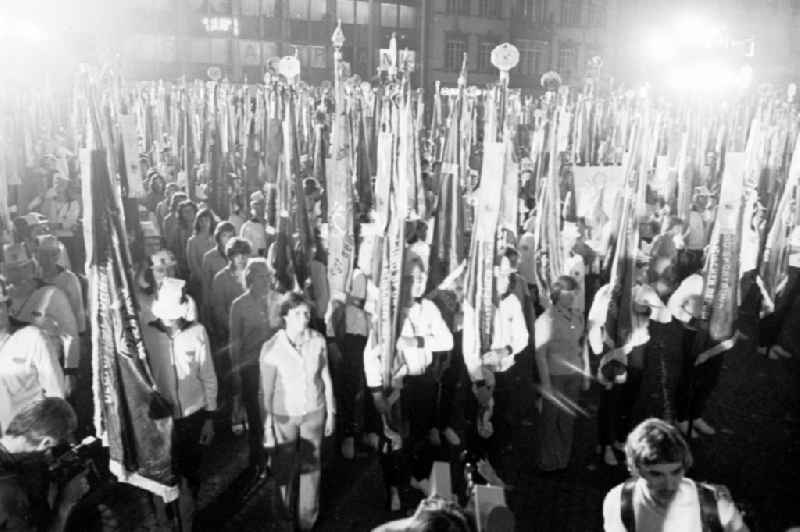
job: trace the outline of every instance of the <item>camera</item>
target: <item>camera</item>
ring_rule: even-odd
[[[100,472],[106,457],[102,443],[99,439],[89,436],[77,444],[73,445],[66,444],[55,447],[52,451],[53,460],[48,465],[48,476],[50,481],[59,486],[64,486],[72,479],[79,475],[86,473],[90,488],[95,487],[100,477]]]

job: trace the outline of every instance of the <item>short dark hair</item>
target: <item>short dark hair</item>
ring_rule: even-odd
[[[73,409],[67,401],[61,398],[47,397],[29,404],[22,408],[13,418],[4,432],[8,435],[26,438],[30,442],[36,444],[46,437],[50,437],[56,442],[62,442],[69,441],[77,427],[77,417]]]
[[[227,233],[231,233],[235,236],[236,231],[235,227],[233,223],[229,221],[224,221],[216,225],[214,232],[214,238],[217,245],[219,246],[221,242],[221,238],[222,234]],[[223,253],[224,249],[219,252]]]
[[[550,297],[552,303],[556,303],[562,290],[577,290],[579,286],[577,281],[572,277],[568,275],[560,275],[552,285]]]
[[[685,439],[677,428],[663,420],[655,418],[648,418],[635,427],[628,436],[625,446],[626,461],[630,474],[637,474],[639,467],[667,463],[681,463],[685,469],[689,469],[693,463],[692,453]]]
[[[230,262],[235,255],[241,255],[250,256],[252,249],[249,241],[240,237],[234,237],[228,241],[225,250],[225,256]]]
[[[289,291],[281,298],[279,306],[279,315],[283,318],[292,310],[302,305],[307,305],[310,309],[310,304],[302,294],[293,291]]]
[[[195,233],[199,232],[200,226],[200,220],[204,217],[208,217],[210,221],[209,233],[213,235],[216,227],[216,218],[213,212],[207,208],[199,210],[195,216],[193,227]],[[196,207],[192,201],[191,205]],[[181,208],[183,208],[184,204],[181,204]]]

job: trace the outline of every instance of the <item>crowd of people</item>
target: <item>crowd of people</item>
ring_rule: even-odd
[[[720,371],[723,354],[695,366],[696,357],[711,345],[702,320],[703,258],[716,208],[713,194],[701,187],[696,190],[688,220],[677,218],[662,201],[652,204],[635,258],[632,337],[624,346],[616,345],[605,328],[611,296],[603,239],[608,231],[579,219],[567,220],[560,234],[567,263],[549,290],[547,302],[538,293],[533,245],[536,213],[532,211],[516,235],[508,235],[493,262],[496,296],[492,344],[476,364],[462,350],[463,276],[430,291],[430,220],[408,220],[403,272],[406,284],[396,346],[398,363],[389,383],[374,331],[379,296],[365,267],[353,270],[348,294],[330,294],[326,274],[327,261],[320,217],[323,186],[308,177],[306,202],[314,233],[306,281],[300,286],[291,257],[296,242],[287,242],[277,227],[287,215],[271,211],[274,189],[255,190],[247,198],[247,213],[239,207],[241,196],[234,193],[229,217],[223,221],[204,200],[191,197],[172,172],[152,167],[145,176],[146,195],[139,203],[140,232],[132,232],[133,256],[139,258],[134,277],[143,340],[157,389],[168,400],[174,419],[172,460],[181,481],[181,497],[196,498],[204,451],[214,438],[246,432],[253,476],[275,474],[285,506],[302,530],[314,527],[319,510],[322,439],[335,435],[342,458],[352,461],[358,449],[371,449],[380,456],[389,510],[402,510],[401,488],[408,485],[429,495],[428,475],[434,460],[449,460],[465,449],[499,466],[521,427],[535,427],[538,438],[537,467],[546,472],[564,470],[570,465],[576,416],[586,414],[580,405],[582,392],[594,383],[602,389],[598,419],[598,453],[609,467],[626,463],[639,482],[618,489],[632,501],[638,530],[656,530],[655,522],[670,522],[671,530],[698,530],[663,513],[676,497],[689,500],[696,487],[680,480],[692,461],[683,437],[713,437],[715,430],[702,414]],[[73,157],[63,152],[43,160],[32,180],[19,188],[11,241],[3,247],[0,319],[0,434],[13,439],[33,429],[36,443],[91,433],[91,403],[86,397],[91,371],[79,176]],[[679,357],[682,370],[664,393],[662,405],[636,408],[653,361],[666,356]],[[796,314],[795,274],[761,340],[771,356],[792,356],[778,336]],[[630,508],[619,511],[613,491],[604,508],[607,530],[630,530]],[[47,436],[32,417],[42,397],[69,399],[78,416],[62,403],[44,403],[43,425],[58,425],[58,435]],[[746,530],[732,507],[719,500],[726,530]],[[630,433],[643,414],[654,410],[673,426],[655,421]],[[429,200],[435,205],[437,177],[425,164]],[[680,353],[668,353],[663,339],[677,334],[682,338]],[[793,231],[791,266],[795,272],[800,232]],[[743,292],[759,289],[745,277]],[[522,185],[533,177],[523,164]],[[0,452],[15,453],[4,438]],[[472,376],[467,368],[478,365],[481,373]],[[739,334],[752,334],[743,322]]]

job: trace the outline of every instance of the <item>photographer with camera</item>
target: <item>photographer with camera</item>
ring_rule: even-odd
[[[77,426],[76,414],[65,400],[58,398],[45,398],[22,408],[11,421],[5,433],[0,439],[0,530],[19,531],[48,531],[53,532],[65,530],[71,511],[89,489],[88,482],[85,475],[77,475],[66,483],[57,493],[53,494],[48,477],[48,467],[49,451],[58,444],[69,441]]]

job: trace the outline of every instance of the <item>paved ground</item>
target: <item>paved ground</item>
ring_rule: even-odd
[[[800,525],[800,504],[796,503],[800,463],[800,360],[771,361],[755,353],[753,345],[745,342],[728,353],[718,386],[705,416],[719,431],[718,436],[691,441],[697,462],[692,477],[727,484],[737,500],[753,508],[763,531],[781,531],[792,525]],[[595,418],[598,391],[595,387],[581,399],[590,416],[578,419],[572,463],[565,473],[545,475],[533,466],[536,443],[535,426],[516,433],[512,455],[500,467],[504,478],[514,486],[508,500],[517,517],[519,531],[590,531],[602,529],[601,502],[608,488],[627,477],[623,467],[609,468],[595,454],[596,433]],[[246,461],[246,442],[242,438],[216,444],[205,468],[209,477],[201,493],[200,523],[203,530],[245,531],[280,530],[269,510],[269,499],[275,488],[269,480],[248,494],[248,480],[241,475]],[[376,457],[364,453],[352,463],[339,458],[331,441],[326,443],[323,477],[322,508],[318,526],[319,531],[363,531],[396,516],[384,511],[385,497]],[[641,416],[663,412],[662,387],[677,370],[675,337],[668,334],[662,356],[651,357],[639,410]],[[114,506],[126,507],[120,511],[120,527],[127,530],[157,530],[146,496],[131,488],[120,488]]]

